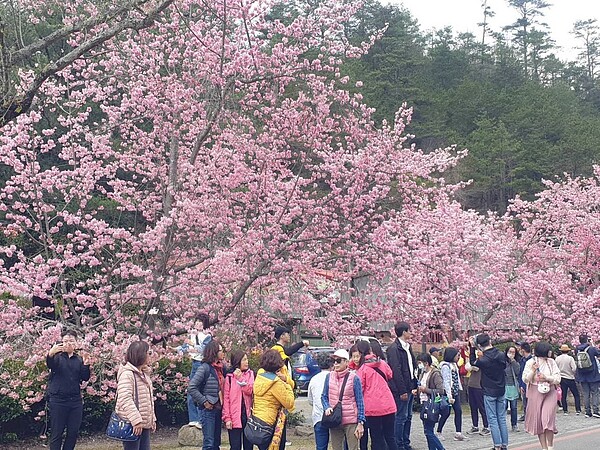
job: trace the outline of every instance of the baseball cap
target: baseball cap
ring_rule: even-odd
[[[429,353],[431,354],[435,352],[441,351],[441,349],[436,347],[432,347],[429,349]]]
[[[275,339],[279,339],[281,336],[282,335],[286,333],[291,333],[291,331],[289,328],[282,326],[277,326],[275,329]]]

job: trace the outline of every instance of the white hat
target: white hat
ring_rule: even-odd
[[[348,360],[350,359],[348,351],[344,349],[339,349],[334,352],[333,356],[336,357],[342,358]]]

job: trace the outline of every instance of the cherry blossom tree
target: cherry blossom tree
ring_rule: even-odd
[[[279,19],[272,12],[285,1],[213,0],[198,3],[184,0],[144,5],[162,9],[147,27],[125,27],[40,83],[35,71],[20,71],[20,93],[36,89],[36,102],[4,125],[0,143],[0,160],[8,175],[0,190],[3,238],[0,283],[5,298],[0,307],[2,346],[2,390],[27,404],[39,400],[42,392],[31,387],[44,379],[43,355],[65,326],[82,330],[96,368],[87,393],[106,397],[114,385],[114,369],[131,337],[168,342],[170,337],[187,329],[199,311],[211,315],[224,339],[244,339],[248,344],[269,338],[274,322],[299,313],[307,326],[317,332],[356,333],[367,318],[363,313],[342,319],[353,306],[333,295],[356,276],[378,266],[378,260],[389,256],[374,251],[371,242],[382,225],[394,220],[398,210],[420,210],[437,188],[440,199],[450,191],[435,175],[456,162],[458,156],[451,148],[425,154],[407,144],[404,128],[410,119],[410,110],[401,108],[394,124],[375,125],[361,95],[348,92],[349,79],[340,74],[341,59],[361,56],[370,44],[355,47],[346,41],[343,27],[359,6],[350,1],[297,2]],[[74,29],[70,44],[75,50],[85,40],[88,30]],[[35,377],[14,378],[14,360]],[[322,271],[335,272],[338,283],[323,283]],[[173,377],[174,388],[186,380],[179,374]],[[31,298],[48,302],[32,306]],[[86,21],[75,16],[70,23]]]

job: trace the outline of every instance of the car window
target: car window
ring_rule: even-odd
[[[292,366],[299,366],[306,365],[306,360],[307,356],[306,353],[301,352],[297,352],[291,356]]]

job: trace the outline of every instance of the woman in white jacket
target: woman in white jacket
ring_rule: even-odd
[[[522,379],[527,385],[527,406],[525,418],[525,429],[529,434],[537,435],[543,450],[553,450],[554,435],[557,431],[556,424],[556,408],[557,400],[556,387],[561,381],[560,371],[556,363],[549,355],[552,349],[548,342],[539,342],[534,348],[534,357],[527,361],[523,372]]]
[[[123,442],[123,450],[150,450],[150,431],[156,431],[156,418],[154,410],[153,389],[148,363],[149,359],[149,346],[147,342],[137,341],[131,344],[127,351],[125,364],[120,366],[117,377],[118,382],[117,389],[117,398],[115,410],[119,416],[127,420],[133,425],[134,433],[140,437],[136,442]]]

